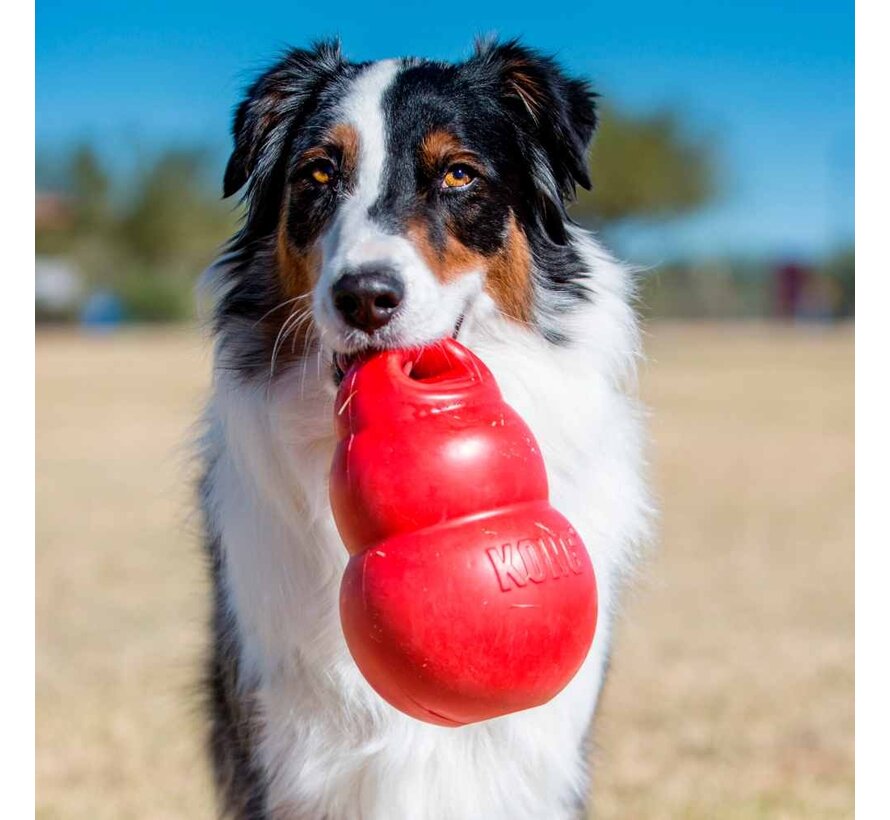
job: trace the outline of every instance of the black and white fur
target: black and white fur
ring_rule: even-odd
[[[647,532],[648,502],[642,474],[640,410],[632,392],[638,337],[630,275],[566,216],[564,204],[577,183],[587,186],[586,151],[595,123],[593,96],[584,82],[567,78],[553,61],[513,42],[481,44],[467,61],[454,65],[412,59],[360,64],[347,62],[334,42],[290,52],[251,87],[234,120],[235,148],[226,173],[226,195],[244,188],[247,210],[243,227],[203,280],[214,299],[215,366],[202,449],[206,469],[201,488],[214,590],[213,644],[209,666],[210,746],[222,812],[226,817],[286,820],[557,820],[583,815],[589,789],[589,730],[608,663],[619,592]],[[332,407],[340,361],[365,347],[416,346],[454,333],[487,363],[509,402],[533,429],[545,456],[553,504],[572,521],[589,549],[598,578],[601,610],[596,637],[587,661],[567,688],[546,706],[458,729],[423,724],[389,707],[366,684],[346,649],[338,617],[338,590],[347,555],[334,526],[326,490],[333,445]],[[345,273],[382,269],[401,284],[397,308],[381,328],[346,322],[331,293]],[[430,132],[450,134],[471,168],[472,183],[452,190],[441,183],[447,170],[418,159],[421,144]],[[337,126],[353,141],[351,159],[328,140]]]

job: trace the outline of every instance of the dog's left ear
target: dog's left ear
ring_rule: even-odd
[[[585,81],[568,77],[554,60],[513,40],[505,43],[478,42],[473,62],[490,76],[494,74],[501,95],[511,109],[512,114],[535,135],[539,144],[543,149],[560,197],[564,200],[574,197],[576,183],[589,190],[591,183],[587,167],[587,151],[597,122],[595,103],[596,95]]]
[[[223,196],[229,197],[247,185],[248,222],[262,221],[267,212],[276,213],[282,186],[282,165],[286,158],[287,148],[317,95],[342,72],[347,64],[342,56],[338,40],[315,43],[310,49],[291,49],[251,85],[235,113],[232,129],[234,144],[224,175]]]

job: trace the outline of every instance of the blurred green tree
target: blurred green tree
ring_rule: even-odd
[[[820,266],[821,272],[836,283],[837,289],[837,301],[835,308],[837,315],[843,317],[852,317],[855,313],[855,248],[851,246],[832,253]]]
[[[110,182],[109,176],[94,149],[88,145],[82,145],[74,150],[69,161],[67,174],[69,182],[68,187],[74,205],[73,212],[74,216],[73,227],[78,233],[93,232],[104,232],[110,227],[108,223],[110,212],[109,206]]]
[[[212,253],[231,231],[234,223],[231,206],[223,203],[211,191],[205,176],[207,156],[200,150],[173,149],[162,154],[139,174],[133,185],[134,193],[121,212],[116,233],[118,241],[125,252],[141,262],[151,272]]]
[[[658,219],[676,216],[698,209],[713,197],[716,188],[713,146],[708,140],[692,138],[682,128],[677,114],[667,111],[641,116],[627,114],[604,106],[600,112],[600,125],[593,144],[590,160],[593,191],[580,190],[577,202],[572,206],[572,215],[579,222],[599,227],[607,227],[633,218]]]

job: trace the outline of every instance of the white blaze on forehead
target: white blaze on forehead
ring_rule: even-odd
[[[382,103],[383,97],[399,70],[399,62],[395,60],[385,60],[374,64],[358,76],[342,104],[344,119],[356,129],[359,137],[359,152],[355,198],[362,207],[367,208],[375,201],[380,190],[386,151],[386,126]]]
[[[390,60],[372,64],[355,79],[339,107],[338,119],[356,130],[359,146],[355,184],[341,202],[330,225],[321,238],[322,262],[320,275],[313,292],[313,311],[323,344],[337,351],[346,352],[368,347],[368,336],[349,327],[333,303],[332,286],[345,272],[377,265],[390,269],[404,283],[405,295],[393,320],[373,334],[375,346],[400,346],[422,344],[450,335],[471,297],[481,291],[482,275],[460,277],[456,283],[444,285],[438,281],[412,243],[402,233],[385,230],[370,217],[369,210],[381,195],[388,148],[383,98],[402,67],[399,61]]]

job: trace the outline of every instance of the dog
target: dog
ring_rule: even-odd
[[[233,118],[234,147],[225,171],[224,196],[243,194],[244,222],[202,280],[213,306],[214,374],[201,443],[203,474],[200,491],[214,594],[211,652],[206,676],[210,751],[222,816],[254,820],[556,820],[584,816],[590,787],[590,727],[608,664],[620,594],[650,531],[642,414],[633,383],[640,342],[634,307],[634,276],[566,215],[577,185],[589,188],[587,149],[596,125],[595,95],[585,81],[568,76],[555,60],[517,42],[486,41],[460,64],[408,59],[361,63],[347,61],[337,41],[289,51],[251,85]],[[465,727],[445,728],[419,722],[391,708],[367,685],[348,652],[339,622],[338,589],[348,556],[333,522],[326,481],[334,447],[333,402],[337,384],[356,355],[369,349],[418,346],[453,335],[484,359],[508,401],[532,428],[545,459],[553,504],[572,521],[590,552],[598,578],[600,613],[595,641],[579,672],[560,694],[543,706]]]

